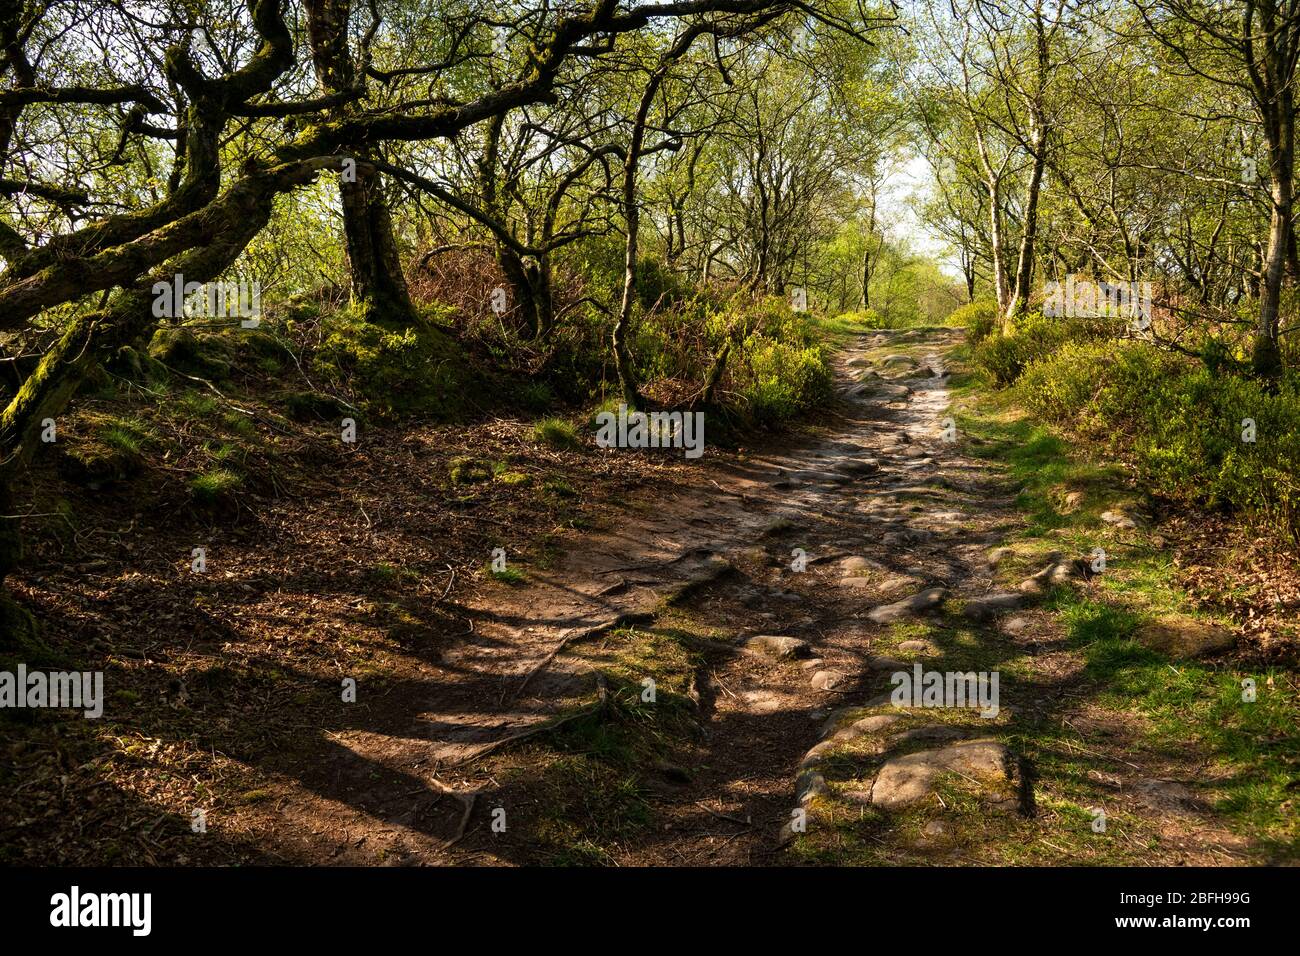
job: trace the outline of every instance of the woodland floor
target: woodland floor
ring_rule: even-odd
[[[863,333],[836,358],[841,396],[822,420],[756,448],[710,452],[701,460],[613,450],[548,451],[516,420],[366,433],[351,447],[327,432],[271,434],[262,478],[216,513],[196,513],[165,469],[75,499],[75,520],[42,523],[15,594],[39,615],[51,644],[87,669],[104,669],[109,702],[100,721],[43,713],[8,720],[0,756],[0,861],[54,863],[539,864],[1230,864],[1296,861],[1295,574],[1271,554],[1178,517],[1145,516],[1120,478],[1093,471],[1076,499],[1045,523],[1014,455],[1015,427],[967,382],[962,332],[938,328]],[[901,712],[880,700],[892,672],[921,661],[926,669],[1000,672],[1000,713],[992,720],[961,710]],[[1143,614],[1204,607],[1240,634],[1236,649],[1193,663],[1158,661],[1131,638]],[[922,781],[923,797],[897,807],[881,799],[883,769],[975,742],[979,758]],[[1027,595],[1016,584],[1043,568],[1088,556],[1093,545],[1106,548],[1109,567]],[[759,634],[799,637],[802,657],[774,658],[744,641]],[[456,455],[488,461],[492,476],[464,485],[446,477]],[[873,609],[940,587],[934,606],[869,617]],[[32,512],[58,513],[59,484],[33,485]],[[1233,690],[1244,675],[1259,680],[1259,704],[1241,704]],[[1097,520],[1108,506],[1140,519],[1129,529]],[[485,573],[494,546],[507,549],[507,575]],[[191,571],[191,550],[207,548],[207,571]],[[941,440],[944,417],[956,417],[957,441]],[[807,833],[782,831],[802,807]],[[340,698],[347,677],[358,681],[355,704]],[[206,812],[207,832],[192,832],[193,810]],[[1006,607],[979,604],[996,592]]]

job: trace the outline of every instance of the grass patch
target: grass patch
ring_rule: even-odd
[[[522,572],[513,568],[505,568],[500,570],[496,570],[489,567],[488,572],[493,579],[511,585],[518,585],[524,583],[527,579],[526,575]]]
[[[215,468],[204,472],[192,479],[189,484],[192,496],[196,503],[204,505],[211,505],[227,499],[243,485],[243,476],[225,468]]]
[[[521,825],[528,845],[539,861],[551,865],[590,865],[611,863],[614,852],[656,827],[656,812],[647,794],[663,786],[665,767],[689,766],[686,752],[699,731],[693,688],[702,657],[697,640],[716,636],[683,614],[674,613],[662,625],[614,630],[597,642],[572,649],[603,676],[607,690],[607,705],[596,710],[594,697],[582,703],[594,712],[569,721],[550,734],[540,737],[512,760],[503,775],[505,784],[519,784],[536,796],[535,809]]]
[[[578,450],[583,446],[573,425],[563,419],[552,417],[537,421],[533,427],[533,437],[535,441],[557,450]]]
[[[1195,788],[1223,824],[1249,838],[1263,863],[1293,858],[1300,849],[1300,817],[1294,811],[1294,783],[1300,763],[1300,742],[1293,731],[1300,702],[1292,674],[1269,669],[1246,670],[1205,661],[1171,661],[1134,639],[1143,623],[1165,611],[1197,612],[1175,579],[1169,552],[1142,529],[1119,534],[1096,519],[1100,510],[1133,502],[1121,467],[1090,461],[1085,450],[1027,418],[1011,393],[983,393],[971,382],[957,390],[964,407],[957,420],[964,435],[980,440],[968,449],[970,454],[1001,464],[1022,489],[1018,502],[1030,521],[1022,539],[1008,543],[1031,559],[1036,550],[1057,546],[1085,554],[1100,544],[1108,553],[1107,570],[1084,590],[1057,589],[1044,605],[1063,631],[1065,645],[1083,656],[1082,686],[1090,695],[1088,704],[1133,729],[1131,760],[1159,765],[1186,761],[1192,753],[1203,763]],[[1072,745],[1078,734],[1051,721],[1030,727],[1019,742],[1040,773],[1045,810],[1069,818],[1097,794],[1087,774],[1114,770],[1114,764],[1079,753]],[[1123,834],[1137,847],[1154,847],[1159,840],[1148,824],[1121,816],[1109,819],[1109,835]],[[1063,487],[1082,493],[1074,508],[1062,508]],[[1093,853],[1104,838],[1084,828],[1084,843]],[[1243,701],[1243,681],[1254,681],[1256,700]],[[1112,852],[1131,862],[1145,862],[1116,846]],[[1051,841],[1069,849],[1070,843],[1054,836]]]
[[[491,481],[493,477],[493,472],[491,464],[475,458],[465,456],[458,456],[451,459],[448,463],[448,473],[452,484],[472,484]]]

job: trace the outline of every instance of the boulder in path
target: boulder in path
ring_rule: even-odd
[[[897,400],[905,398],[911,394],[911,389],[904,385],[883,384],[873,390],[874,394],[881,397]]]
[[[974,740],[955,743],[945,747],[913,753],[891,759],[881,767],[873,783],[871,800],[874,805],[888,809],[903,807],[919,801],[931,793],[942,774],[952,774],[957,780],[977,785],[994,797],[1007,799],[1011,783],[1010,756],[1005,746],[992,740]]]
[[[947,589],[940,587],[925,589],[912,596],[893,603],[877,607],[868,613],[867,618],[876,624],[887,624],[934,609],[940,605],[947,596]]]
[[[805,641],[791,636],[771,635],[756,635],[744,641],[743,646],[747,651],[776,659],[791,659],[810,656],[811,649],[809,644]]]
[[[833,690],[848,680],[848,676],[836,670],[819,670],[811,677],[811,685],[814,689],[828,691]]]
[[[937,654],[937,650],[933,645],[926,641],[920,640],[909,640],[901,643],[897,646],[899,651],[906,654],[933,655]],[[906,664],[903,669],[907,669]]]
[[[901,353],[885,356],[879,363],[884,367],[916,368],[920,363],[914,357]]]
[[[1100,518],[1103,522],[1125,529],[1133,529],[1137,527],[1137,524],[1133,517],[1119,510],[1109,510],[1101,513]]]
[[[879,462],[873,459],[863,458],[846,458],[838,461],[832,466],[835,470],[846,475],[855,476],[871,475],[879,471],[880,467]]]
[[[842,559],[838,565],[841,571],[846,575],[875,571],[888,571],[887,567],[879,562],[860,556],[853,555]]]
[[[1019,608],[1024,600],[1024,594],[1001,592],[974,598],[966,602],[962,612],[965,617],[973,621],[985,621],[999,613]]]

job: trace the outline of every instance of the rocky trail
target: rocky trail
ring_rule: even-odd
[[[517,586],[493,585],[463,604],[468,630],[442,649],[430,680],[391,702],[364,725],[333,732],[313,767],[256,810],[252,829],[275,829],[283,852],[336,863],[490,863],[550,860],[628,864],[1074,862],[1095,852],[1097,807],[1120,805],[1132,827],[1112,832],[1105,853],[1228,862],[1243,850],[1178,779],[1194,775],[1188,753],[1138,754],[1138,727],[1091,702],[1079,653],[1066,645],[1042,599],[1058,586],[1086,588],[1091,571],[1085,556],[1013,543],[1024,522],[1015,507],[1016,489],[997,465],[968,454],[979,440],[958,434],[950,407],[950,354],[962,341],[958,329],[865,332],[836,359],[841,398],[835,420],[781,453],[710,462],[671,494],[628,503],[600,527],[567,537],[556,559]],[[615,790],[568,762],[608,745],[607,724],[659,746],[624,754]],[[947,692],[899,707],[890,700],[892,674],[947,678]],[[1060,763],[1040,784],[1036,757]],[[577,729],[578,737],[552,749],[557,734]],[[970,697],[953,706],[952,694],[963,686]]]

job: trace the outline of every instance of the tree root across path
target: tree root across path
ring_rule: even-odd
[[[948,410],[948,376],[929,375],[936,362],[922,358],[902,393],[860,394],[850,398],[837,431],[774,461],[766,478],[749,468],[746,482],[724,477],[719,508],[741,489],[753,513],[729,540],[679,546],[676,554],[650,561],[612,561],[566,580],[570,589],[618,572],[650,572],[639,588],[659,598],[655,610],[626,611],[566,632],[540,656],[509,695],[514,701],[562,656],[604,667],[630,657],[647,676],[668,682],[656,642],[670,636],[677,648],[707,655],[698,672],[718,695],[700,714],[702,738],[671,745],[693,772],[678,772],[668,760],[638,756],[638,778],[655,796],[656,837],[641,849],[622,848],[620,861],[718,863],[805,859],[820,862],[998,862],[1029,844],[1054,855],[1079,853],[1084,836],[1041,835],[1057,811],[1042,812],[1036,789],[1042,776],[1033,759],[1061,749],[1023,747],[1026,721],[1053,721],[1057,710],[1077,696],[1035,687],[1067,662],[1051,654],[1038,661],[1017,640],[1027,621],[1050,622],[1050,615],[1034,608],[1051,589],[1095,586],[1085,560],[1045,549],[999,548],[1019,525],[1004,474],[937,435]],[[888,690],[894,674],[970,675],[972,701],[1001,670],[1001,700],[986,714],[967,706],[898,705]],[[479,747],[466,762],[488,762],[505,748],[540,740],[608,708],[598,701]],[[657,764],[669,766],[670,790],[660,796],[654,782]],[[869,455],[872,468],[839,469],[841,457]],[[947,348],[957,337],[946,331],[915,348]],[[633,527],[622,540],[659,540],[664,534]],[[598,599],[626,595],[627,588],[604,586],[592,593]],[[633,720],[617,721],[624,732],[635,733],[653,706]],[[615,638],[592,649],[590,637]],[[880,333],[880,344],[889,349],[893,335]],[[740,828],[720,835],[717,822]],[[849,836],[844,820],[858,820]]]
[[[780,863],[1138,862],[1130,846],[1191,846],[1196,859],[1241,857],[1216,820],[1178,787],[1186,761],[1144,752],[1129,714],[1106,709],[1051,608],[1068,590],[1095,596],[1100,580],[1080,564],[1089,550],[1023,538],[1024,523],[1003,467],[978,456],[973,437],[944,442],[939,425],[952,414],[949,379],[927,375],[926,352],[948,351],[961,337],[948,329],[905,340],[922,357],[894,390],[842,388],[844,399],[815,433],[748,456],[712,455],[689,467],[652,463],[656,481],[629,499],[611,498],[577,531],[557,537],[542,562],[520,551],[510,583],[452,571],[399,600],[395,584],[385,598],[395,608],[438,612],[424,628],[388,631],[387,681],[381,667],[320,743],[276,756],[275,777],[251,775],[221,815],[283,858],[335,863],[561,863],[738,865]],[[998,714],[891,700],[892,678],[921,673],[1000,675]],[[837,368],[843,382],[903,346],[902,335],[883,331],[861,339]],[[372,544],[392,529],[394,516],[368,498],[355,530]],[[1123,841],[1095,841],[1086,815],[1090,806],[1105,807]],[[1134,802],[1165,803],[1174,810],[1149,812]],[[419,502],[396,509],[409,525]],[[475,825],[490,805],[494,826]]]

